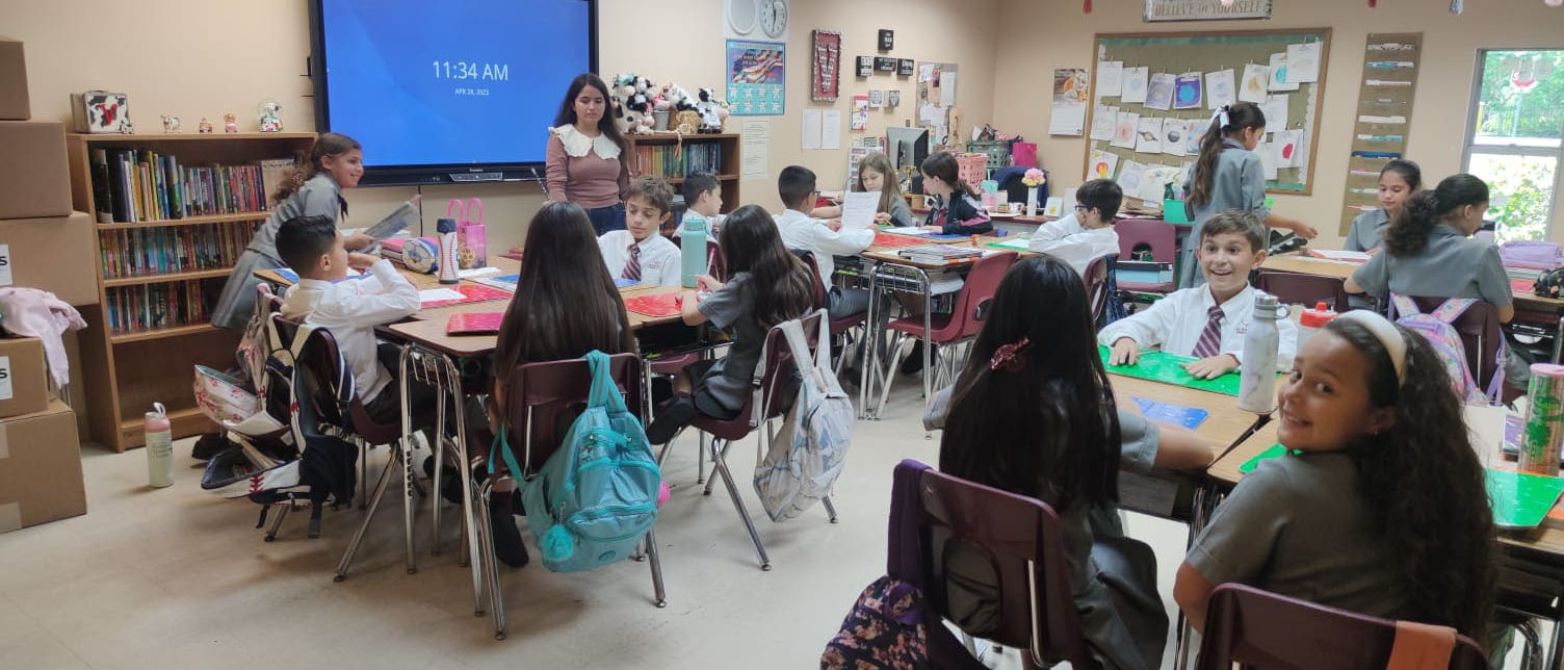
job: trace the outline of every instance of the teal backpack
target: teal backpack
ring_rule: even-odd
[[[629,556],[654,524],[661,481],[660,470],[639,419],[629,411],[611,376],[609,355],[594,350],[584,357],[591,369],[592,384],[586,409],[572,424],[560,448],[551,455],[536,475],[523,484],[521,492],[527,516],[545,567],[556,572],[584,571],[620,561]],[[513,474],[523,472],[510,450],[504,430],[500,430],[498,449]]]

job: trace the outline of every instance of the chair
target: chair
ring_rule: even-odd
[[[1120,246],[1119,259],[1123,261],[1136,259],[1136,250],[1149,250],[1153,262],[1173,268],[1177,254],[1176,238],[1177,232],[1173,225],[1159,220],[1137,219],[1125,219],[1117,222],[1114,227],[1119,236]],[[1168,282],[1139,282],[1119,280],[1119,286],[1122,291],[1165,294],[1176,290],[1176,279]]]
[[[733,503],[751,538],[764,571],[771,570],[771,563],[725,460],[727,449],[734,442],[744,439],[759,427],[758,445],[763,451],[775,436],[770,429],[771,421],[783,417],[793,400],[787,393],[796,372],[790,351],[780,326],[773,326],[768,332],[752,381],[753,392],[732,419],[723,420],[697,414],[690,426],[712,437],[706,445],[717,473],[721,477]],[[802,317],[803,329],[811,338],[815,337],[819,327],[818,319],[825,318],[825,310],[819,309]],[[828,496],[822,502],[832,523],[837,522],[837,514]],[[703,494],[710,495],[717,477],[707,479]],[[671,443],[664,444],[658,460],[662,463]],[[811,340],[810,351],[812,355],[822,343]]]
[[[1000,618],[996,631],[984,634],[998,644],[1021,649],[1024,668],[1045,668],[1060,660],[1068,660],[1075,669],[1097,667],[1084,636],[1068,582],[1067,557],[1059,519],[1053,509],[1041,501],[952,477],[915,460],[904,460],[895,467],[890,517],[887,575],[917,585],[939,615],[949,617],[943,559],[946,543],[956,540],[976,546],[990,557],[998,579]],[[984,667],[945,634],[943,626],[929,625],[930,659],[935,667],[980,668]]]
[[[1093,324],[1101,324],[1108,308],[1109,300],[1113,299],[1109,286],[1110,269],[1114,264],[1117,258],[1117,254],[1109,254],[1093,259],[1086,268],[1083,278],[1086,283]]]
[[[1497,360],[1498,351],[1504,340],[1504,335],[1497,316],[1497,310],[1492,304],[1479,300],[1464,312],[1452,325],[1462,339],[1467,365],[1479,387],[1486,390],[1495,374],[1501,370],[1504,362]],[[1438,308],[1448,298],[1440,297],[1412,297],[1413,301],[1425,314]],[[1507,404],[1525,392],[1506,385],[1501,390],[1501,402]],[[1393,303],[1389,307],[1391,320],[1397,319]]]
[[[1338,313],[1343,313],[1350,309],[1349,299],[1342,280],[1328,277],[1261,268],[1258,273],[1255,287],[1274,296],[1283,304],[1300,304],[1311,308],[1319,302],[1324,302]]]
[[[921,317],[905,317],[890,321],[886,327],[896,335],[887,351],[894,352],[883,371],[884,382],[876,415],[882,414],[896,370],[902,360],[901,345],[905,338],[912,337],[930,344],[946,346],[967,341],[977,334],[987,316],[987,307],[1004,275],[1019,256],[1014,252],[1003,252],[982,257],[974,263],[954,301],[952,313],[944,315],[925,314]],[[947,377],[953,377],[958,369],[960,357],[948,352],[940,368],[931,379],[931,348],[926,345],[923,349],[925,359],[922,373],[925,397],[932,397],[934,386]]]
[[[793,250],[792,253],[803,259],[810,270],[815,293],[815,303],[818,307],[829,310],[829,285],[823,278],[817,261],[813,252]],[[866,321],[867,312],[861,312],[857,314],[830,320],[828,328],[835,341],[837,335],[845,333],[853,328],[862,326]],[[845,345],[836,359],[835,371],[839,374],[846,359]],[[844,345],[848,338],[842,338]]]
[[[1376,670],[1386,667],[1396,636],[1396,622],[1331,608],[1237,584],[1222,584],[1211,594],[1197,668],[1204,670],[1228,670],[1235,662],[1244,667],[1307,667]],[[1454,670],[1480,670],[1488,667],[1487,658],[1477,643],[1463,635],[1458,634],[1448,667]]]

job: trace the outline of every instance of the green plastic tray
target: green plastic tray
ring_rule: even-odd
[[[1182,365],[1198,359],[1156,351],[1143,351],[1135,365],[1118,366],[1108,365],[1110,351],[1108,347],[1099,345],[1099,353],[1108,371],[1119,375],[1228,395],[1236,397],[1239,391],[1240,376],[1236,370],[1217,378],[1209,380],[1197,379],[1183,369]]]

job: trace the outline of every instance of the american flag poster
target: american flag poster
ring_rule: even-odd
[[[785,43],[727,40],[728,78],[726,97],[732,114],[738,116],[765,116],[782,115],[785,110]]]

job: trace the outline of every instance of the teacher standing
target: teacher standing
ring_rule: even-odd
[[[622,198],[628,186],[631,173],[629,144],[609,112],[608,87],[597,75],[586,73],[576,77],[571,84],[550,131],[546,154],[546,172],[545,187],[550,201],[574,202],[585,209],[598,235],[625,228],[625,213]]]

